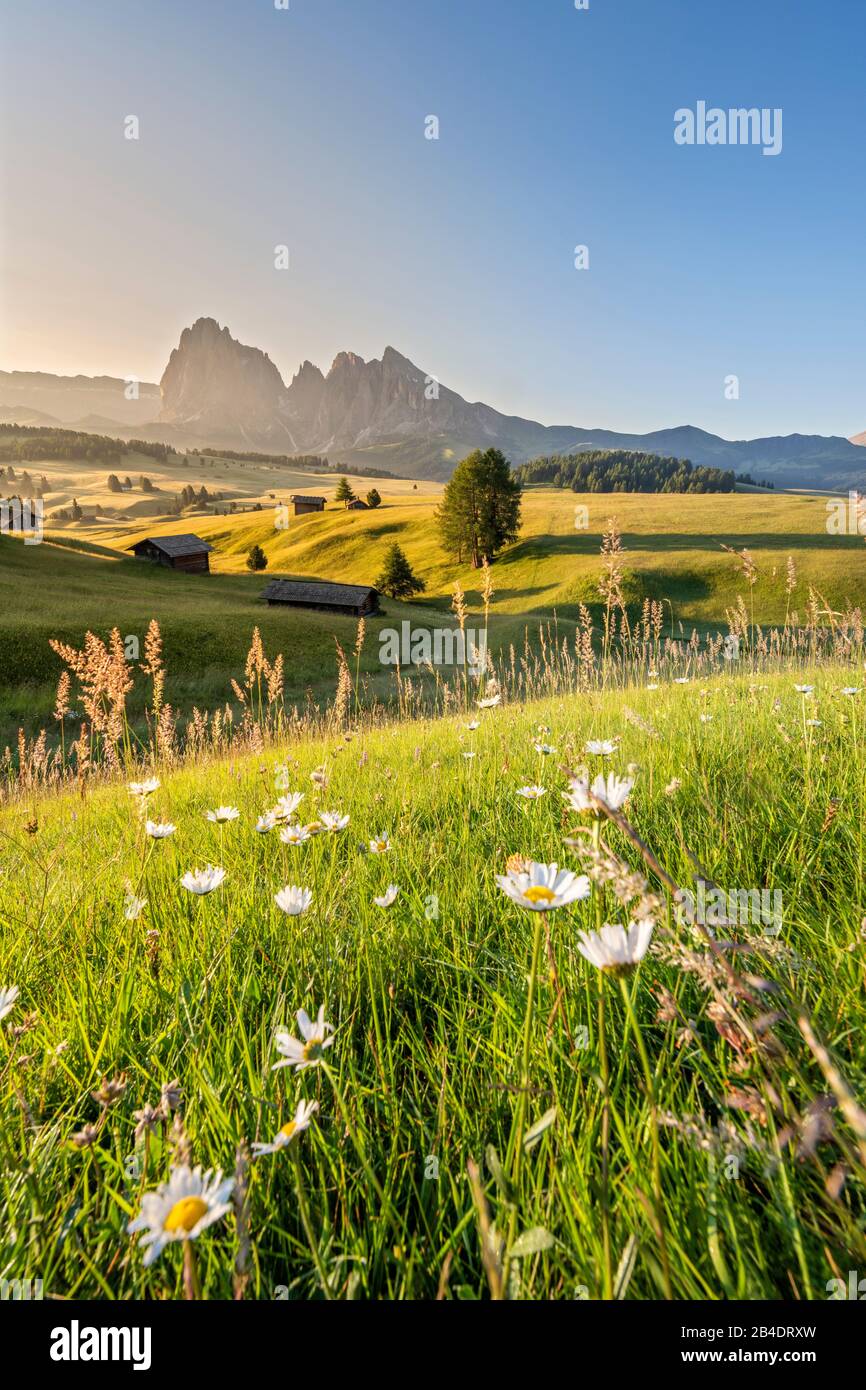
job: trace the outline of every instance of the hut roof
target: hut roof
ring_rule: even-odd
[[[279,601],[302,604],[306,603],[339,606],[360,606],[372,595],[377,596],[377,591],[371,586],[362,586],[323,581],[274,579],[267,586],[262,595],[267,601]]]
[[[320,503],[324,504],[326,500],[324,496],[293,494],[289,500],[293,503]]]
[[[176,557],[206,553],[215,550],[213,546],[194,534],[187,533],[183,534],[152,537],[147,537],[126,548],[133,551],[137,546],[149,543],[170,557]]]

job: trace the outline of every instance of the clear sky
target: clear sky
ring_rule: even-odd
[[[376,357],[389,343],[466,397],[542,421],[640,431],[691,422],[732,438],[794,431],[847,434],[866,429],[866,90],[866,0],[591,0],[586,12],[569,0],[294,0],[282,11],[270,0],[0,0],[2,191],[0,226],[0,367],[158,379],[182,328],[200,315],[214,316],[240,340],[266,349],[287,381],[305,356],[326,368],[341,348]],[[715,106],[783,109],[783,150],[776,158],[750,146],[677,146],[673,113],[702,101]],[[274,269],[274,246],[289,245],[290,269]],[[589,270],[574,269],[575,245],[589,246]],[[740,377],[740,400],[724,399],[728,374]],[[138,141],[123,138],[129,114],[141,122]],[[424,139],[428,115],[439,117],[440,139]]]

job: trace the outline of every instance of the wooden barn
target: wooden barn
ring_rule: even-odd
[[[190,573],[209,573],[209,553],[215,548],[194,534],[182,534],[146,538],[129,547],[138,559],[143,559],[175,569]]]
[[[365,510],[369,509],[368,504],[364,501],[358,498],[354,498],[346,504],[346,509],[356,511]]]
[[[324,511],[326,498],[322,496],[300,495],[291,495],[289,500],[293,504],[295,516],[315,512],[320,512]]]
[[[378,610],[378,591],[371,587],[312,580],[295,580],[275,579],[269,583],[262,596],[270,606],[285,606],[346,614],[358,617],[371,615]]]

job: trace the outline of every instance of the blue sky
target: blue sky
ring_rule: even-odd
[[[548,422],[640,431],[691,422],[732,438],[796,431],[849,434],[866,428],[865,109],[862,74],[866,5],[858,0],[592,0],[584,13],[570,0],[291,0],[288,12],[265,0],[85,0],[24,5],[3,0],[0,14],[3,211],[0,215],[0,367],[158,378],[183,326],[205,313],[269,353],[287,381],[304,356],[326,367],[341,348],[376,357],[389,343],[468,398]],[[673,140],[675,110],[703,101],[715,107],[782,107],[784,145],[776,159],[753,147],[679,147]],[[140,120],[140,140],[124,140],[123,122],[132,113]],[[273,247],[290,247],[290,270],[274,270]],[[590,247],[589,271],[573,268],[576,244]],[[427,115],[440,118],[439,141],[423,138]],[[740,377],[740,400],[724,399],[728,374]]]

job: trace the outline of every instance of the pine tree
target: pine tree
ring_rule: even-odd
[[[366,497],[367,506],[373,509],[378,508],[381,504],[382,499],[376,488],[372,488],[368,493]]]
[[[345,477],[340,477],[335,493],[335,500],[338,502],[343,502],[347,503],[355,499],[355,495],[348,481]]]
[[[383,571],[375,582],[375,587],[381,592],[393,598],[408,598],[425,590],[427,584],[414,574],[406,556],[397,543],[393,543],[386,553]]]
[[[264,551],[258,544],[254,544],[250,549],[246,558],[246,565],[249,570],[253,572],[257,572],[262,571],[267,568],[268,561]]]
[[[504,546],[516,540],[520,532],[522,488],[500,450],[490,449],[483,453],[478,449],[460,462],[446,487],[436,515],[441,541],[446,551],[459,561],[469,557],[474,568],[479,568],[485,560],[490,563]]]

